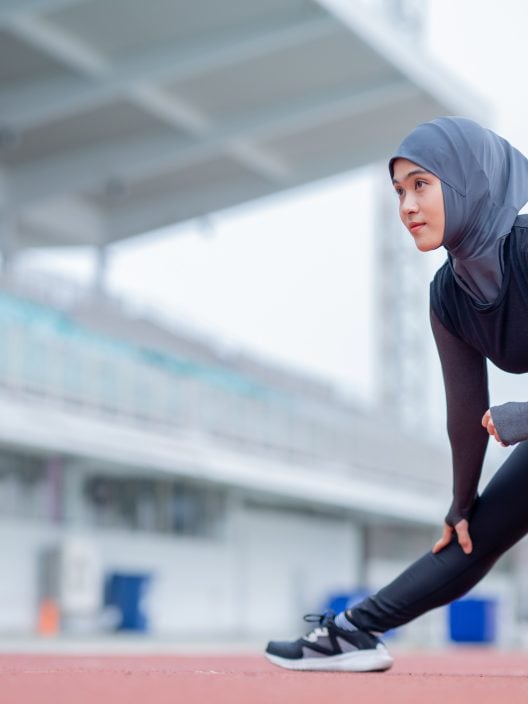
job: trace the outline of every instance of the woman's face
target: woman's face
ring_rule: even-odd
[[[441,246],[443,242],[445,225],[444,202],[440,179],[409,160],[399,158],[393,162],[393,184],[399,198],[399,212],[401,220],[412,236],[418,249],[422,251],[428,251],[436,249]]]

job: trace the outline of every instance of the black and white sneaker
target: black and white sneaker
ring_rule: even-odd
[[[297,670],[339,671],[363,672],[368,671],[381,671],[391,668],[393,659],[380,639],[368,632],[359,630],[346,630],[338,627],[335,623],[332,615],[307,614],[303,619],[308,622],[317,622],[318,626],[306,635],[295,641],[269,641],[266,651],[266,657],[273,663],[285,668]]]

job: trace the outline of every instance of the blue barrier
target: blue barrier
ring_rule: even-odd
[[[325,601],[323,607],[323,611],[331,611],[337,614],[338,613],[352,607],[371,595],[372,592],[370,592],[364,589],[358,589],[348,592],[337,592],[329,595]],[[397,633],[396,629],[391,629],[385,632],[382,637],[385,640],[396,637]]]
[[[369,595],[368,591],[359,589],[348,592],[339,592],[329,595],[325,601],[324,610],[332,611],[336,613],[336,614],[348,608],[361,601]]]
[[[124,630],[145,632],[149,630],[148,615],[145,611],[145,598],[152,578],[150,574],[135,574],[113,573],[108,577],[105,593],[105,605],[114,607],[118,610],[120,617],[116,626],[117,630]]]

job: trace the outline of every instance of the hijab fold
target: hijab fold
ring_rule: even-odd
[[[499,293],[503,278],[502,251],[505,237],[510,233],[519,211],[528,200],[528,160],[502,137],[467,118],[459,117],[442,117],[419,125],[404,139],[389,162],[389,169],[392,178],[394,161],[398,158],[405,158],[438,177],[441,181],[445,214],[445,226],[443,243],[458,284],[479,303],[491,303]]]

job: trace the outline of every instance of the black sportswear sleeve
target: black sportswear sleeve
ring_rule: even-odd
[[[452,453],[453,475],[453,500],[445,521],[452,526],[462,519],[468,519],[477,495],[477,491],[489,435],[481,424],[482,417],[489,407],[488,385],[486,359],[482,354],[448,331],[431,309],[430,313],[432,330],[440,357],[446,395],[447,411],[447,427]]]

